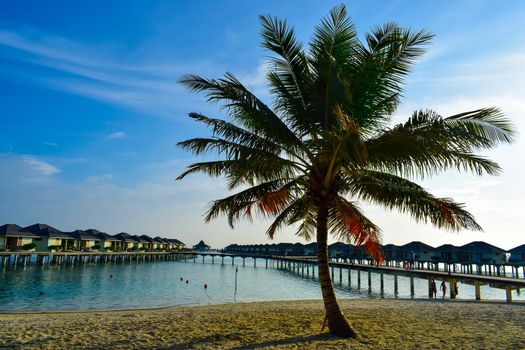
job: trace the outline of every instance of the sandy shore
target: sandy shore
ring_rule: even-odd
[[[339,339],[320,332],[323,316],[321,301],[268,302],[124,311],[71,313],[7,314],[0,315],[0,348],[55,349],[259,349],[267,348],[280,349],[525,349],[525,304],[458,302],[448,302],[425,300],[342,300],[341,305],[345,313],[352,321],[360,336],[358,340]]]

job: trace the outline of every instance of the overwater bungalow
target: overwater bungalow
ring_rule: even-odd
[[[96,242],[96,246],[98,245],[102,251],[118,251],[122,250],[122,242],[118,239],[104,232],[99,231],[95,229],[89,229],[85,231],[97,238]]]
[[[144,234],[138,237],[142,240],[142,248],[148,251],[153,251],[154,249],[154,239],[151,237],[147,235]]]
[[[133,240],[134,240],[132,249],[135,250],[142,250],[146,251],[149,250],[150,242],[141,236],[134,235],[132,236]]]
[[[525,244],[523,244],[508,251],[509,254],[510,252],[510,257],[508,260],[509,265],[518,266],[525,266]]]
[[[305,256],[313,256],[313,257],[317,256],[317,243],[313,242],[305,245],[303,250]]]
[[[170,242],[163,238],[159,237],[155,237],[154,240],[157,240],[159,242],[159,246],[161,250],[168,251],[170,248]]]
[[[156,250],[162,250],[163,245],[163,241],[160,237],[157,237],[153,238],[153,249]]]
[[[460,251],[459,247],[449,244],[444,244],[434,249],[434,256],[436,256],[438,261],[449,265],[452,264],[460,263]]]
[[[33,240],[39,237],[32,232],[25,230],[21,227],[15,224],[6,224],[1,226],[0,227],[0,250],[14,250],[21,249],[23,245],[34,243]]]
[[[40,251],[57,250],[76,250],[78,246],[76,239],[66,232],[63,232],[55,228],[45,224],[40,224],[36,223],[38,224],[31,225],[24,228],[24,231],[28,231],[33,233],[37,238],[33,239],[33,243],[37,246],[36,250]]]
[[[458,262],[462,264],[487,265],[504,265],[506,262],[506,252],[502,249],[482,241],[475,241],[459,247],[458,248]]]
[[[392,263],[398,263],[404,261],[405,261],[404,250],[399,247],[399,246],[392,244],[387,244],[382,247],[382,250],[385,261],[388,266]]]
[[[431,246],[426,244],[419,241],[414,241],[399,247],[401,254],[404,258],[403,260],[410,261],[412,260],[412,254],[415,253],[415,261],[420,263],[427,262],[433,262],[432,257],[434,254],[434,248]]]
[[[230,244],[224,248],[224,252],[227,253],[232,254],[239,253],[239,247],[241,247],[237,244]]]
[[[122,249],[125,250],[130,250],[133,248],[135,241],[135,239],[129,234],[125,232],[122,232],[114,236],[115,238],[119,239],[122,243]]]
[[[336,242],[334,243],[329,245],[328,247],[329,257],[332,258],[338,259],[342,258],[345,259],[349,258],[350,254],[349,248],[347,244],[340,242]]]
[[[208,251],[210,250],[210,246],[206,244],[205,244],[203,240],[200,241],[200,242],[192,247],[194,251]]]
[[[510,257],[508,260],[508,264],[512,266],[513,270],[513,274],[517,277],[519,276],[519,267],[522,267],[523,271],[523,275],[525,276],[525,244],[523,244],[508,251],[509,254],[510,252]]]
[[[180,243],[183,243],[175,239],[167,238],[169,239],[165,239],[168,243],[169,248],[167,249],[172,250],[179,250],[183,248],[181,246]]]
[[[98,242],[98,237],[93,234],[90,232],[85,231],[81,230],[74,230],[76,231],[68,232],[69,236],[73,238],[76,242],[75,246],[77,250],[86,250],[91,249],[94,245],[95,247],[97,240]]]

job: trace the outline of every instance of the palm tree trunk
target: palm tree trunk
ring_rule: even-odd
[[[334,335],[347,338],[357,338],[356,332],[348,322],[342,313],[337,301],[330,276],[328,260],[327,235],[328,206],[326,202],[321,201],[318,208],[317,219],[317,255],[320,285],[321,287],[326,316],[325,316],[328,323],[329,332]]]

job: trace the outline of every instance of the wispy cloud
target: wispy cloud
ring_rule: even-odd
[[[512,52],[503,52],[496,55],[484,56],[475,56],[450,64],[434,65],[421,72],[417,77],[410,78],[410,83],[421,83],[444,84],[448,88],[457,87],[457,84],[490,83],[489,85],[482,86],[476,85],[476,90],[483,88],[494,88],[498,86],[504,86],[510,82],[521,82],[520,78],[525,78],[525,67],[523,63],[525,60],[525,51],[514,51]]]
[[[126,134],[124,131],[116,131],[118,132],[114,132],[109,135],[108,136],[109,139],[120,139],[125,138]]]
[[[22,157],[23,162],[28,165],[42,175],[49,176],[53,175],[60,172],[60,169],[59,169],[51,164],[42,160],[37,159],[33,157],[27,156],[23,156],[25,157]]]
[[[44,33],[35,36],[6,30],[0,30],[0,56],[5,56],[11,61],[23,64],[0,68],[0,74],[13,75],[32,83],[63,91],[88,97],[110,103],[128,107],[152,114],[173,117],[176,107],[173,101],[184,92],[183,88],[176,82],[183,73],[197,69],[202,65],[195,61],[191,66],[178,62],[154,62],[147,59],[132,61],[108,45],[98,47],[82,44],[59,37],[50,36]],[[37,71],[24,69],[23,65],[45,68]],[[208,66],[207,62],[201,66]]]

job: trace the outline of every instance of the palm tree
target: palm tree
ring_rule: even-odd
[[[230,119],[215,119],[196,113],[189,113],[191,118],[211,128],[212,137],[192,139],[180,142],[179,146],[198,155],[217,152],[218,160],[198,162],[190,165],[178,180],[192,173],[203,172],[211,176],[225,176],[230,190],[239,189],[235,194],[212,202],[205,218],[207,222],[224,213],[232,226],[243,217],[251,220],[256,215],[275,219],[266,232],[271,239],[282,226],[298,224],[297,234],[307,240],[316,238],[319,277],[329,330],[332,334],[344,337],[356,337],[356,333],[343,315],[337,302],[329,272],[327,245],[328,232],[339,240],[348,241],[360,246],[378,263],[382,262],[380,229],[366,217],[357,205],[357,201],[371,202],[409,214],[417,221],[431,223],[439,228],[454,230],[466,229],[481,230],[472,215],[450,198],[437,198],[409,179],[434,175],[451,168],[479,174],[497,174],[502,169],[494,162],[473,152],[513,141],[513,128],[497,108],[485,108],[444,117],[430,110],[415,111],[406,123],[387,127],[400,101],[404,79],[433,36],[429,32],[404,29],[393,23],[376,27],[360,41],[344,5],[332,9],[315,29],[307,52],[297,40],[294,31],[285,21],[268,16],[260,16],[262,46],[272,52],[267,77],[273,101],[272,108],[261,101],[230,73],[219,79],[208,79],[193,75],[185,75],[180,82],[195,92],[204,92],[209,102],[220,102]]]

